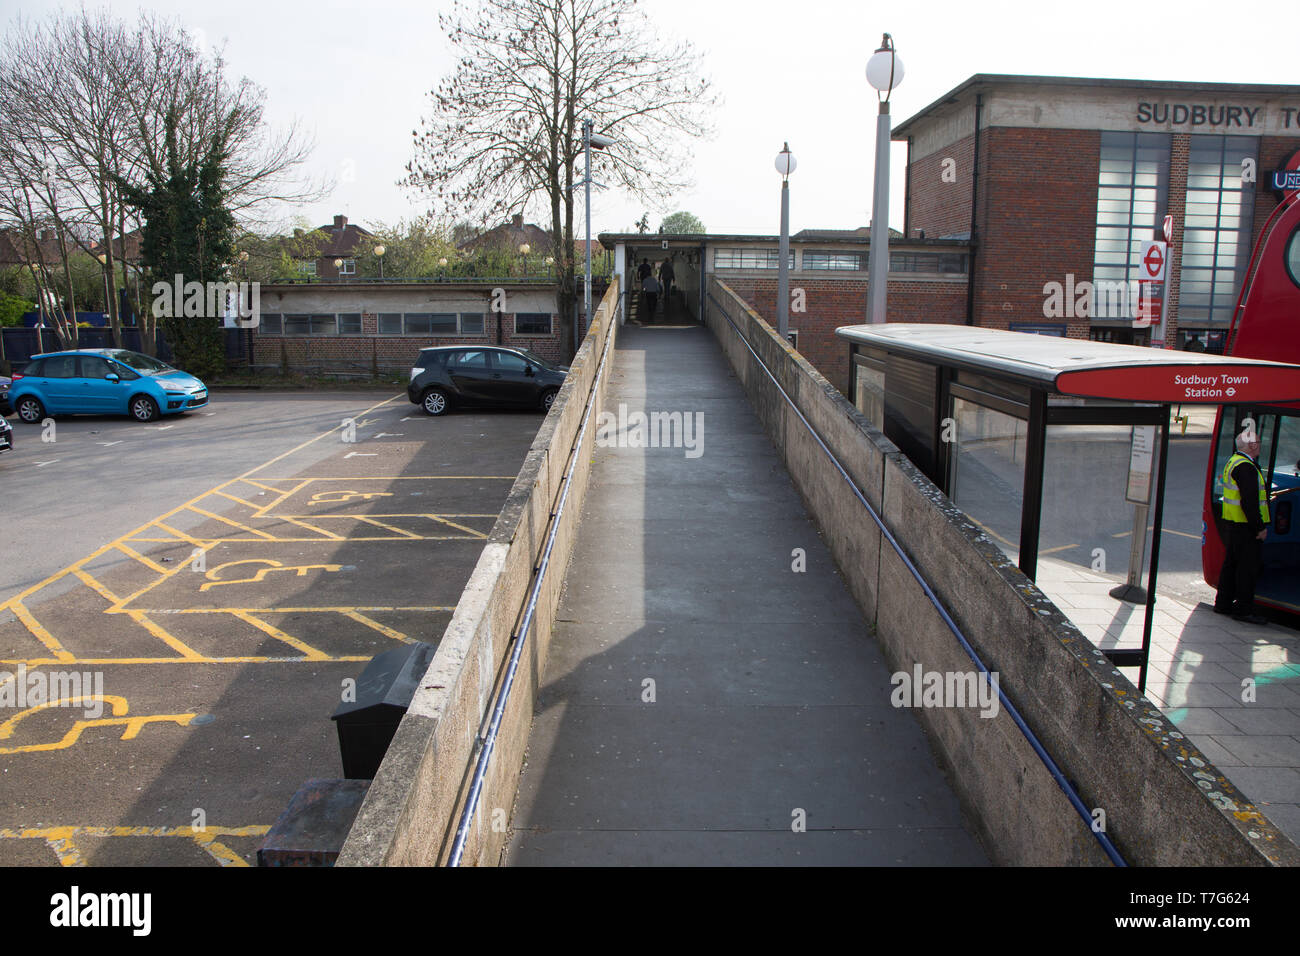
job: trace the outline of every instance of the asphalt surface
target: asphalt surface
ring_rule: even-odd
[[[0,592],[0,865],[237,865],[254,862],[257,846],[302,782],[343,776],[332,712],[371,656],[413,640],[437,643],[542,419],[538,412],[465,413],[430,419],[400,396],[369,392],[316,394],[217,393],[207,409],[146,426],[123,419],[81,417],[56,420],[52,441],[42,443],[40,426],[17,426],[18,448],[0,458],[6,491],[7,569]]]

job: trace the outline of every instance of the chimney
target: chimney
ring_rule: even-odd
[[[514,228],[519,229],[523,226],[523,214],[516,214],[512,216],[512,224]]]
[[[348,222],[346,215],[334,215],[334,229],[339,230],[345,228]]]

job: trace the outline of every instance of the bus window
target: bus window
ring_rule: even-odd
[[[1276,453],[1273,459],[1273,472],[1271,476],[1271,486],[1274,494],[1284,490],[1300,488],[1300,416],[1287,415],[1280,418],[1276,444]]]

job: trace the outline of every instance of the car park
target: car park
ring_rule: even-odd
[[[454,407],[508,407],[549,409],[567,374],[568,367],[555,364],[527,350],[498,346],[444,346],[423,349],[411,371],[408,386],[408,399],[432,416],[444,415]]]
[[[36,355],[21,371],[14,374],[10,392],[10,401],[20,420],[29,424],[39,423],[47,416],[66,414],[124,414],[143,422],[205,406],[208,401],[208,390],[202,381],[155,358],[136,352],[120,349],[84,349]]]

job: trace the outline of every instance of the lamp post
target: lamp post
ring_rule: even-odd
[[[526,277],[527,267],[527,257],[531,250],[530,244],[526,243],[521,243],[518,248],[522,259],[521,274],[521,278]]]
[[[778,332],[783,340],[788,339],[789,301],[789,201],[788,178],[797,166],[796,161],[786,142],[775,160],[775,167],[782,179],[777,302]]]
[[[593,120],[587,117],[583,122],[585,165],[584,183],[585,191],[586,223],[584,289],[584,313],[585,321],[584,330],[590,328],[592,316],[591,289],[592,285],[591,251],[591,148],[604,149],[617,142],[612,138],[593,132]]]
[[[341,281],[341,269],[344,261],[340,258],[336,258],[333,262],[336,272],[336,282]]]
[[[383,257],[387,249],[381,244],[374,247],[373,251],[378,261],[381,281],[383,278]]]
[[[888,206],[889,192],[889,158],[891,127],[889,96],[903,79],[903,64],[896,54],[891,35],[884,33],[881,46],[869,60],[866,69],[867,81],[878,91],[879,107],[876,136],[875,181],[869,252],[869,293],[867,319],[872,324],[884,323],[887,319],[887,280],[889,264]]]

